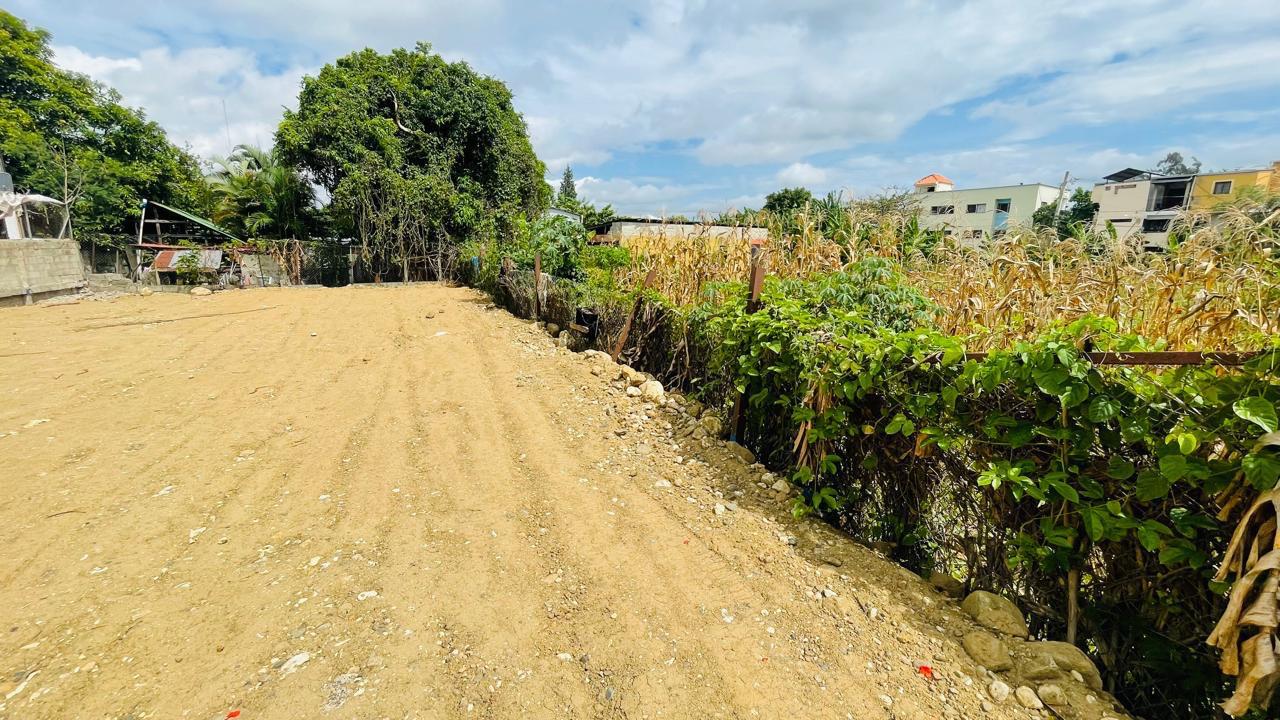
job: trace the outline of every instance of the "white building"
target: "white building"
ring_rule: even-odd
[[[1172,221],[1188,206],[1195,175],[1167,176],[1132,168],[1127,168],[1107,176],[1093,188],[1092,198],[1098,209],[1094,221],[1095,230],[1104,230],[1108,224],[1115,229],[1117,237],[1126,240],[1141,240],[1144,249],[1160,249],[1168,247],[1168,234]]]
[[[975,244],[986,238],[1000,235],[1011,225],[1031,225],[1034,211],[1059,200],[1060,188],[1039,183],[956,190],[953,181],[935,172],[915,182],[914,197],[919,207],[921,228],[939,230],[967,244]]]

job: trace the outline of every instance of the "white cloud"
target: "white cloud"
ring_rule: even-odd
[[[779,182],[785,185],[795,185],[812,187],[817,186],[823,186],[827,181],[829,171],[804,162],[797,162],[789,165],[778,172],[776,176]]]
[[[611,178],[607,179],[589,176],[576,179],[575,186],[581,198],[596,204],[612,204],[616,212],[625,215],[652,215],[694,214],[701,208],[689,206],[690,197],[709,189],[705,186],[694,185],[662,184],[651,182],[638,182],[624,178]]]
[[[632,5],[610,2],[521,3],[514,0],[425,0],[407,5],[397,0],[334,0],[155,4],[141,0],[63,0],[11,0],[12,11],[54,31],[58,61],[113,85],[201,155],[227,152],[221,105],[226,99],[232,142],[269,142],[282,105],[294,104],[299,76],[365,45],[384,50],[428,39],[446,58],[463,60],[508,82],[549,173],[622,159],[641,173],[653,173],[661,158],[635,164],[626,159],[676,153],[699,170],[694,180],[606,181],[591,190],[604,200],[657,212],[666,206],[719,205],[721,197],[758,198],[778,182],[863,190],[907,183],[932,170],[990,181],[1058,181],[1067,164],[1077,174],[1130,153],[1055,140],[1044,149],[1026,143],[1066,127],[1090,127],[1139,119],[1215,113],[1241,130],[1276,120],[1264,111],[1211,106],[1223,93],[1254,98],[1250,108],[1274,106],[1280,87],[1280,46],[1274,39],[1280,8],[1274,0],[1201,3],[1194,0],[1082,0],[1056,5],[999,0],[886,4],[869,0],[802,0],[781,4],[767,0],[740,0],[731,7],[702,0],[672,0]],[[977,122],[993,132],[990,148],[881,158],[875,145],[892,141],[929,114],[960,127]],[[1209,159],[1208,132],[1184,148]],[[713,175],[726,179],[711,189],[701,179]]]
[[[258,68],[255,54],[242,48],[191,48],[175,52],[163,47],[144,50],[134,57],[118,58],[91,55],[75,47],[55,46],[55,62],[72,71],[84,73],[119,90],[128,104],[141,107],[167,130],[172,140],[187,145],[204,158],[226,155],[233,144],[248,143],[269,147],[284,106],[296,107],[296,95],[304,69],[295,67],[267,74]]]
[[[976,117],[998,117],[1016,123],[1021,137],[1038,137],[1057,127],[1072,125],[1096,125],[1123,120],[1131,120],[1167,113],[1214,97],[1278,84],[1276,68],[1280,66],[1280,43],[1273,37],[1229,47],[1176,47],[1158,51],[1131,61],[1108,64],[1057,78],[1024,97],[987,103],[974,112]]]

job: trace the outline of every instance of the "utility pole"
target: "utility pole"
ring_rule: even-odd
[[[1070,179],[1070,173],[1065,171],[1059,190],[1059,194],[1053,221],[1053,227],[1057,230],[1059,218],[1061,214],[1064,202],[1065,189]]]

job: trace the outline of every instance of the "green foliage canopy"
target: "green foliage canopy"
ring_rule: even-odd
[[[557,199],[561,201],[576,201],[578,197],[574,180],[574,176],[571,167],[567,166],[565,167],[559,187]]]
[[[122,106],[118,93],[83,76],[60,69],[53,64],[48,32],[30,26],[10,13],[0,10],[0,151],[17,188],[71,201],[74,230],[79,237],[104,242],[124,243],[145,197],[206,214],[208,196],[195,159],[187,152],[172,145],[158,124],[147,120],[142,111]]]
[[[1062,211],[1058,216],[1056,227],[1059,237],[1065,238],[1070,236],[1081,228],[1089,228],[1097,211],[1097,204],[1093,201],[1091,192],[1085,188],[1076,188],[1064,205]],[[1036,210],[1033,214],[1033,226],[1038,227],[1054,227],[1058,203],[1056,201]]]
[[[238,145],[229,157],[214,162],[214,170],[206,177],[216,200],[213,219],[241,238],[302,239],[308,237],[314,220],[314,192],[311,184],[294,170],[281,162],[278,151],[267,151],[248,145]]]
[[[339,216],[361,239],[367,253],[380,258],[394,258],[407,268],[409,259],[433,253],[438,259],[462,241],[487,233],[510,238],[518,218],[533,219],[549,205],[550,187],[543,179],[545,168],[532,149],[523,120],[513,107],[511,93],[501,81],[475,73],[466,63],[447,63],[424,43],[412,50],[398,49],[384,55],[368,48],[348,55],[303,80],[297,111],[287,111],[275,136],[280,159],[303,169],[331,194]]]
[[[794,212],[803,208],[813,200],[812,192],[803,187],[783,188],[767,195],[763,209],[770,212],[781,215]]]

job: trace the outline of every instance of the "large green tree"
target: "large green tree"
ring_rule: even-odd
[[[1201,163],[1196,157],[1191,157],[1189,163],[1180,152],[1171,151],[1157,164],[1153,171],[1165,175],[1188,175],[1198,173],[1201,167]]]
[[[780,215],[791,213],[803,208],[814,199],[811,192],[802,186],[793,188],[784,188],[767,195],[765,199],[764,210]]]
[[[514,108],[510,91],[501,81],[475,73],[466,63],[448,63],[421,43],[414,50],[398,49],[384,55],[369,49],[349,54],[303,80],[297,111],[287,111],[276,134],[276,147],[283,160],[306,170],[331,195],[338,218],[357,237],[371,262],[399,268],[405,276],[424,261],[438,272],[445,271],[446,257],[460,241],[483,236],[509,237],[518,218],[533,219],[549,206],[551,188],[543,179],[545,167],[533,151],[523,119]]]
[[[1037,209],[1033,214],[1033,226],[1038,227],[1054,227],[1056,214],[1056,227],[1059,237],[1065,238],[1078,233],[1079,228],[1089,228],[1097,211],[1097,204],[1093,201],[1091,192],[1085,188],[1076,188],[1063,206],[1061,214],[1057,212],[1057,201]]]
[[[10,13],[0,10],[0,151],[17,188],[71,201],[74,232],[81,238],[119,244],[127,241],[144,197],[205,212],[208,197],[196,160],[187,152],[172,145],[159,125],[146,119],[142,111],[122,106],[119,94],[81,75],[63,70],[53,64],[48,32],[30,26]]]

